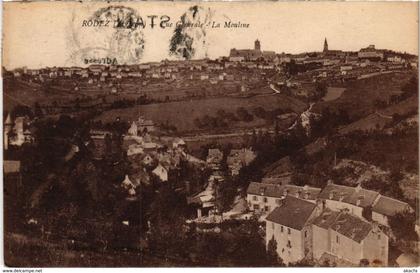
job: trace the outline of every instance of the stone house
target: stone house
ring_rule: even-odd
[[[281,204],[283,198],[290,196],[301,199],[309,201],[315,204],[315,200],[316,200],[321,189],[307,186],[286,185],[272,184],[259,183],[255,182],[251,182],[247,190],[247,201],[249,210],[257,212],[265,213],[269,213]]]
[[[313,220],[312,224],[313,250],[313,258],[319,260],[326,255],[332,256],[350,263],[354,265],[358,265],[362,259],[366,259],[371,263],[380,264],[386,267],[388,260],[388,236],[380,230],[377,224],[373,224],[361,218],[351,214],[346,210],[338,212],[326,209],[320,216]]]
[[[311,220],[317,217],[320,213],[320,208],[314,203],[290,196],[281,199],[280,205],[273,210],[266,218],[266,246],[273,238],[277,244],[277,253],[284,263],[288,264],[297,262],[307,257],[312,257],[312,251]]]
[[[392,216],[399,212],[408,211],[413,211],[413,209],[406,203],[402,201],[382,195],[375,191],[364,189],[359,185],[355,187],[340,185],[330,183],[320,192],[319,197],[323,203],[324,207],[337,211],[345,209],[349,210],[351,214],[353,214],[358,217],[362,217],[376,222],[384,226],[389,226],[388,219]]]

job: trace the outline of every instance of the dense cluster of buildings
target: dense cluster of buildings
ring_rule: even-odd
[[[249,148],[235,149],[231,149],[229,153],[225,158],[224,152],[217,148],[208,149],[208,154],[206,158],[206,166],[211,169],[212,172],[208,178],[208,182],[204,190],[188,198],[188,203],[194,205],[197,210],[197,217],[200,222],[202,216],[206,217],[214,215],[219,211],[216,205],[218,191],[218,187],[222,183],[227,183],[225,180],[227,175],[233,177],[238,175],[240,170],[245,166],[249,165],[256,157],[256,153]],[[222,165],[226,160],[227,170],[223,169]]]
[[[329,182],[323,189],[306,186],[299,186],[287,184],[283,180],[278,183],[254,182],[249,185],[247,192],[247,202],[250,210],[261,215],[266,222],[266,243],[269,244],[270,240],[275,240],[277,244],[277,252],[286,264],[295,263],[304,259],[314,259],[323,262],[327,261],[336,263],[358,265],[363,259],[372,264],[388,265],[388,238],[392,235],[389,224],[389,218],[400,212],[412,212],[413,210],[408,204],[399,200],[382,195],[375,191],[365,189],[360,186],[354,187],[334,184]]]
[[[194,89],[221,85],[227,88],[224,92],[241,90],[251,90],[257,87],[259,83],[270,81],[277,84],[292,87],[298,87],[303,84],[321,80],[342,82],[372,75],[413,68],[417,68],[417,58],[413,55],[381,49],[376,49],[374,45],[370,45],[357,51],[330,50],[325,38],[323,51],[296,54],[280,53],[262,50],[260,41],[256,40],[253,49],[231,49],[229,56],[211,60],[207,59],[197,60],[174,61],[166,60],[159,62],[131,65],[101,65],[95,64],[88,67],[55,67],[39,69],[20,68],[6,73],[5,78],[13,77],[39,88],[38,84],[53,82],[57,87],[70,89],[74,91],[87,92],[92,91],[116,93],[145,92],[161,90],[182,90],[190,96],[200,92]]]

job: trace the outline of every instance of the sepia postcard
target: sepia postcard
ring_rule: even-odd
[[[23,1],[3,3],[2,58],[3,106],[3,251],[5,268],[96,267],[396,267],[416,267],[420,266],[418,86],[418,2],[165,2],[130,2]]]

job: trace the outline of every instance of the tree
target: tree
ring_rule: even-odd
[[[245,108],[241,107],[239,107],[236,112],[238,116],[241,121],[249,122],[253,120],[253,115],[248,112]]]
[[[397,240],[418,240],[418,237],[416,233],[415,234],[415,229],[416,213],[407,210],[402,212],[397,213],[393,216],[389,217],[389,223],[394,235],[396,236]]]
[[[273,235],[271,239],[269,241],[267,247],[267,265],[270,266],[278,266],[282,264],[282,260],[279,256],[277,252],[277,243]]]
[[[39,103],[37,102],[35,102],[34,107],[34,113],[35,117],[41,118],[44,117],[44,114],[42,109]]]

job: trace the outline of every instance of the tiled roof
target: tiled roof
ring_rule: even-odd
[[[271,184],[265,183],[251,182],[248,188],[247,193],[252,194],[271,197],[275,197],[279,198],[288,195],[299,198],[304,199],[308,199],[315,200],[318,196],[322,189],[313,187],[305,186],[290,185]]]
[[[327,229],[334,223],[337,217],[340,213],[340,212],[327,209],[319,216],[312,221],[312,224],[322,228]]]
[[[341,185],[332,184],[328,184],[321,192],[319,195],[319,198],[324,199],[329,199],[337,201],[344,201],[344,199],[348,198],[354,194],[355,190],[355,188]]]
[[[333,184],[329,184],[323,189],[319,195],[319,198],[324,199],[329,199],[343,202],[355,205],[363,208],[371,206],[373,211],[380,213],[384,215],[391,216],[398,212],[400,212],[410,208],[408,204],[404,202],[388,197],[380,195],[378,192],[361,188],[362,187],[351,187],[340,185]],[[361,202],[358,205],[358,200]]]
[[[347,213],[341,213],[336,219],[335,223],[330,228],[341,234],[358,242],[361,242],[369,233],[372,229],[372,224],[369,223],[359,218]]]
[[[272,197],[277,197],[279,198],[283,196],[283,189],[280,185],[270,184],[266,184],[255,182],[251,182],[248,187],[247,192],[249,194],[262,195]]]
[[[366,237],[373,228],[372,224],[348,213],[344,212],[335,212],[328,210],[323,212],[320,216],[314,219],[313,224],[322,228],[327,229],[331,229],[350,239],[351,239],[359,243]]]
[[[372,206],[375,200],[376,200],[379,195],[379,193],[375,191],[359,188],[356,187],[355,192],[350,196],[344,200],[343,201],[348,203],[362,207],[365,207]],[[360,204],[357,204],[358,200],[360,200]]]
[[[288,227],[298,230],[302,229],[308,221],[310,217],[316,206],[314,203],[289,196],[288,196],[283,200],[283,204],[281,206],[277,207],[267,216],[266,220]]]
[[[405,210],[406,209],[410,209],[410,206],[406,203],[389,197],[383,196],[381,195],[371,209],[375,212],[388,216],[392,216],[399,212],[401,212]]]
[[[313,187],[305,186],[300,186],[289,184],[284,186],[283,185],[283,189],[287,191],[287,194],[296,197],[304,199],[309,199],[313,200],[317,199],[318,196],[322,189]]]

